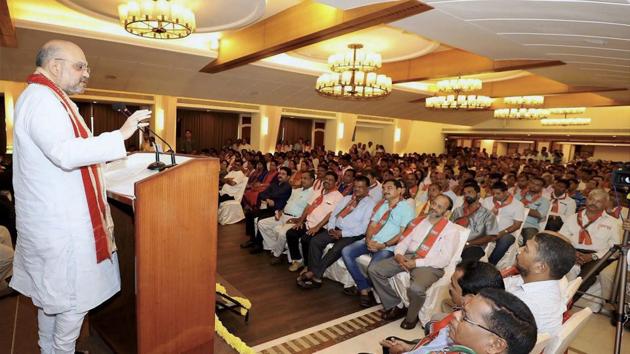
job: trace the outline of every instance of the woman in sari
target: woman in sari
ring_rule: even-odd
[[[257,203],[258,194],[266,189],[271,183],[277,175],[277,166],[275,161],[271,160],[269,164],[269,170],[267,171],[264,162],[259,161],[256,166],[256,170],[262,169],[265,173],[257,177],[252,181],[251,176],[250,177],[250,182],[252,182],[247,188],[244,194],[243,199],[246,207],[255,208]]]

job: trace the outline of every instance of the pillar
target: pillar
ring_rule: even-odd
[[[154,100],[153,113],[150,120],[150,125],[154,131],[170,144],[176,152],[177,135],[176,137],[177,117],[177,98],[172,96],[155,95]],[[163,151],[167,151],[168,149],[162,142]]]
[[[346,152],[349,150],[353,143],[352,138],[356,125],[357,119],[357,115],[353,114],[345,113],[337,113],[337,120],[336,131],[333,136],[336,138],[336,142],[334,151],[338,151],[340,150]],[[328,128],[326,133],[328,136]]]
[[[6,81],[0,81],[0,92],[2,92],[4,96],[6,132],[6,150],[7,154],[11,154],[13,151],[13,133],[14,111],[16,102],[19,96],[26,87],[26,83]]]
[[[250,143],[252,147],[265,153],[268,152],[274,153],[279,131],[281,117],[282,107],[262,105],[259,112],[252,114],[251,141]]]

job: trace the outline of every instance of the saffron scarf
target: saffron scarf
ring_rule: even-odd
[[[393,209],[397,206],[398,202],[397,202],[392,205],[388,207],[388,208],[383,214],[377,222],[371,221],[368,227],[368,235],[372,236],[378,233],[382,228],[387,221]],[[374,216],[385,202],[387,200],[383,199],[373,208],[372,218]]]
[[[92,226],[95,243],[96,258],[98,263],[111,258],[111,254],[114,250],[113,233],[113,223],[108,205],[106,201],[106,195],[101,168],[98,164],[80,167],[80,170]],[[90,138],[92,135],[74,104],[72,104],[69,97],[53,82],[41,73],[37,73],[29,76],[27,79],[28,84],[37,84],[48,87],[55,95],[66,110],[70,119],[75,137],[85,139]]]
[[[472,208],[466,203],[463,208],[463,215],[455,220],[455,223],[464,227],[468,227],[470,225],[470,221],[469,218],[477,212],[481,206],[480,203],[477,203],[476,206],[472,207]]]
[[[416,258],[425,258],[428,253],[432,247],[439,237],[440,234],[449,222],[446,218],[442,218],[435,224],[434,224],[429,232],[425,237],[419,246],[416,251]],[[425,214],[417,217],[410,222],[406,228],[403,233],[403,238],[409,237],[412,232],[426,217]]]
[[[588,227],[599,219],[603,215],[603,211],[590,218],[584,210],[584,215],[587,216],[588,222],[586,225],[583,225],[582,217],[581,213],[577,215],[577,223],[580,228],[579,237],[579,244],[592,245],[592,239],[590,234],[587,230]]]

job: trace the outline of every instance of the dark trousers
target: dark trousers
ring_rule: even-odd
[[[472,245],[470,246],[466,246],[462,252],[461,257],[462,257],[462,261],[477,261],[481,259],[485,254],[485,246],[482,246]]]
[[[287,244],[289,251],[290,258],[295,261],[304,260],[308,259],[308,246],[303,248],[304,258],[301,253],[299,245],[301,240],[306,240],[310,243],[311,236],[307,236],[306,233],[307,229],[304,227],[300,227],[302,228],[296,229],[290,228],[286,233]]]
[[[326,269],[341,257],[343,248],[355,242],[364,238],[364,235],[345,237],[339,239],[335,239],[329,235],[327,230],[322,230],[310,240],[308,248],[308,265],[309,271],[313,272],[315,278],[321,279]],[[328,244],[334,243],[333,247],[324,255],[324,251]]]
[[[581,266],[581,270],[579,276],[583,278],[583,281],[580,286],[573,298],[574,303],[583,295],[579,292],[585,292],[595,283],[598,274],[610,264],[615,260],[613,259],[609,259],[604,262],[604,266],[597,272],[587,279],[584,279],[584,276],[593,269],[599,260],[586,263]]]
[[[255,228],[254,225],[254,221],[257,217],[260,220],[275,215],[275,210],[270,208],[266,208],[268,209],[249,210],[245,213],[245,217],[246,235],[250,236],[251,240],[254,241],[256,236],[254,232]],[[262,242],[262,236],[261,238],[261,244]]]
[[[225,195],[219,195],[218,201],[219,203],[220,204],[226,201],[231,200],[235,200],[234,197],[227,194],[223,194]]]
[[[554,215],[550,215],[546,225],[546,230],[553,231],[559,231],[563,225],[563,222],[560,216]]]
[[[514,235],[508,234],[504,235],[495,241],[496,245],[493,251],[488,259],[489,263],[496,265],[503,257],[510,247],[515,241]]]

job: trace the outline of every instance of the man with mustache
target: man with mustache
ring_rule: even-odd
[[[403,237],[396,246],[393,258],[383,259],[368,269],[368,274],[383,305],[384,311],[383,318],[392,320],[405,317],[400,326],[405,329],[413,329],[419,321],[418,314],[426,298],[426,293],[433,283],[440,279],[444,274],[443,268],[447,266],[452,258],[457,256],[456,252],[459,241],[458,227],[444,216],[452,209],[452,200],[444,195],[439,195],[430,206],[430,210],[427,216],[419,216],[411,221],[403,233]],[[390,278],[403,271],[410,272],[411,284],[407,291],[410,304],[408,310],[399,306],[403,301],[388,282]]]
[[[147,110],[135,111],[118,130],[93,136],[87,127],[76,106],[68,96],[84,93],[91,72],[83,52],[76,44],[67,41],[53,40],[46,43],[37,54],[35,72],[27,78],[29,84],[17,101],[14,130],[14,187],[18,237],[10,286],[31,299],[37,308],[39,344],[42,353],[73,353],[83,320],[88,311],[104,302],[120,290],[120,278],[111,217],[101,167],[106,162],[126,157],[124,141],[132,136],[138,128],[148,125],[145,121],[152,113]]]
[[[498,231],[497,227],[496,217],[492,212],[481,205],[480,198],[480,186],[473,180],[469,180],[464,183],[463,188],[464,204],[453,211],[450,220],[458,224],[471,230],[466,246],[462,253],[462,259],[467,260],[480,260],[485,254],[485,248],[488,242],[494,240]]]
[[[492,192],[493,196],[485,198],[482,202],[482,206],[491,211],[497,217],[498,231],[494,240],[496,244],[495,248],[488,259],[491,264],[497,264],[515,241],[515,237],[511,234],[519,229],[523,221],[524,208],[523,204],[507,192],[507,186],[502,182],[497,182],[492,187]]]

